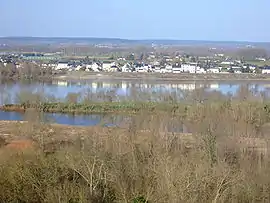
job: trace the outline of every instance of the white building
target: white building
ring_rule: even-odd
[[[161,67],[159,66],[155,66],[154,68],[154,72],[159,73],[161,73]]]
[[[165,68],[165,72],[168,73],[172,73],[173,72],[173,68],[172,65],[166,65]]]
[[[165,67],[161,67],[163,68],[160,68],[160,73],[166,73],[166,71]]]
[[[91,69],[95,72],[100,72],[101,68],[102,70],[101,66],[100,66],[96,63],[94,63],[91,65]]]
[[[235,68],[234,73],[241,74],[242,73],[241,69],[236,69]]]
[[[262,70],[262,74],[270,74],[270,67],[264,67]]]
[[[237,70],[242,68],[239,66],[233,66],[231,67],[233,70]]]
[[[182,70],[181,66],[177,64],[177,65],[172,67],[172,72],[175,73],[181,73],[182,71]]]
[[[116,66],[116,63],[114,62],[103,62],[102,67],[103,71],[109,71],[112,66]]]
[[[68,69],[69,67],[67,62],[59,62],[55,68],[55,70],[59,70]]]
[[[160,62],[158,61],[154,61],[152,65],[156,66],[160,66]]]
[[[85,68],[86,73],[87,72],[91,72],[93,70],[90,68]]]
[[[124,72],[132,72],[132,66],[128,63],[125,64],[125,65],[121,67],[121,71]]]
[[[118,67],[116,66],[111,66],[108,70],[108,72],[117,72],[118,71]]]
[[[75,71],[78,71],[82,69],[82,67],[83,66],[79,65],[75,68]]]
[[[136,69],[136,73],[137,72],[143,73],[148,72],[149,68],[149,66],[145,65],[143,66],[138,66],[134,69]]]
[[[202,74],[206,73],[205,69],[198,66],[196,68],[196,73]]]
[[[234,63],[235,62],[228,61],[224,61],[220,63],[222,64],[220,65],[233,65]]]
[[[220,71],[220,69],[218,68],[210,68],[206,71],[209,73],[219,73]]]
[[[189,73],[195,73],[201,69],[197,64],[198,63],[191,63],[189,64],[182,64],[181,67],[182,72]]]

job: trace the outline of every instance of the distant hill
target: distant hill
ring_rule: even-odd
[[[160,45],[167,45],[190,46],[210,46],[214,47],[216,46],[235,47],[242,46],[240,47],[247,46],[253,46],[265,48],[270,49],[270,42],[251,42],[217,41],[207,41],[185,40],[168,40],[164,39],[134,40],[115,38],[78,38],[56,37],[0,37],[0,44],[19,45],[35,45],[58,44],[83,44],[87,45],[102,44],[126,45],[153,45],[151,44]]]

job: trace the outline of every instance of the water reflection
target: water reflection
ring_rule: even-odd
[[[146,100],[152,100],[159,101],[162,95],[174,96],[177,100],[181,99],[186,92],[191,92],[195,90],[202,89],[206,91],[220,91],[223,95],[231,94],[235,94],[241,86],[245,86],[249,89],[257,93],[269,89],[270,83],[264,82],[251,82],[247,83],[225,82],[196,82],[172,83],[162,83],[160,82],[152,83],[121,81],[98,81],[93,80],[89,81],[80,82],[64,81],[53,81],[49,83],[34,82],[30,83],[2,83],[0,86],[0,100],[1,104],[6,103],[16,103],[16,95],[26,91],[36,93],[40,93],[60,99],[66,98],[68,94],[72,93],[91,94],[115,96],[114,100],[131,100],[135,99]]]

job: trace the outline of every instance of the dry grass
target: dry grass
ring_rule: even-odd
[[[142,112],[138,114],[126,128],[82,127],[75,127],[40,123],[35,119],[29,119],[29,122],[0,122],[0,132],[5,143],[1,148],[0,165],[0,172],[5,175],[0,177],[0,201],[5,202],[79,202],[151,202],[177,202],[270,202],[270,184],[269,133],[270,110],[263,100],[247,99],[241,97],[226,101],[208,101],[201,104],[191,104],[180,121],[173,113],[157,112],[153,115]],[[168,133],[164,124],[169,122],[179,126],[183,121],[191,130],[193,134]],[[15,153],[9,153],[11,149],[21,149]],[[35,144],[28,147],[30,142]],[[24,141],[16,142],[20,138]]]

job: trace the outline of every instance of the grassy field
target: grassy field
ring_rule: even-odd
[[[25,113],[26,122],[0,121],[0,172],[5,175],[0,176],[0,202],[19,202],[40,203],[44,202],[95,203],[112,203],[125,202],[129,203],[200,202],[270,202],[270,158],[269,154],[270,114],[270,103],[262,96],[256,96],[242,88],[235,97],[219,97],[216,93],[206,95],[208,99],[203,102],[197,102],[203,93],[196,92],[193,96],[195,100],[184,100],[177,103],[172,100],[163,103],[137,102],[99,102],[80,103],[74,98],[62,103],[44,101],[40,96],[27,94],[28,104],[23,99],[24,105],[18,105]],[[132,119],[126,122],[125,127],[107,127],[97,126],[93,127],[67,126],[40,122],[39,111],[48,111],[73,112],[111,112],[115,113],[122,112],[133,113]],[[169,132],[165,126],[169,123],[174,126],[179,126],[183,124],[190,129],[190,133],[179,133]]]
[[[246,63],[253,65],[255,65],[261,67],[266,66],[270,66],[270,60],[262,61],[258,61],[254,60],[252,61],[246,61]]]

